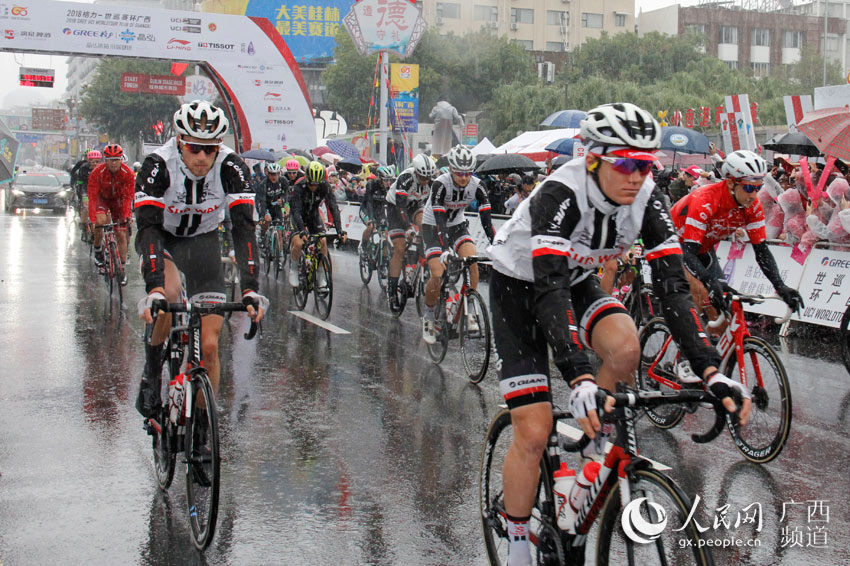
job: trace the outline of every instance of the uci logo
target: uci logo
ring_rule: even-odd
[[[623,529],[627,536],[633,541],[640,544],[647,544],[657,539],[663,531],[667,523],[667,516],[663,507],[656,503],[647,501],[646,497],[641,497],[630,502],[623,510],[621,521]],[[641,504],[646,500],[649,507],[648,511],[651,517],[657,518],[657,522],[650,522],[644,519],[641,513]]]

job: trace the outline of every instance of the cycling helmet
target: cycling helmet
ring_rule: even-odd
[[[189,103],[183,104],[173,117],[175,130],[180,134],[207,140],[220,140],[227,130],[230,123],[222,110],[204,101],[196,100]]]
[[[446,166],[444,166],[439,169],[439,170],[441,174],[449,173],[450,171],[448,167]]]
[[[268,163],[266,166],[266,170],[267,174],[279,174],[281,171],[281,166],[277,163],[271,162],[273,163]]]
[[[457,145],[452,147],[447,156],[448,163],[452,171],[459,172],[471,172],[474,170],[476,163],[476,158],[469,148],[463,145]]]
[[[767,173],[768,169],[767,162],[758,155],[750,151],[744,150],[738,150],[727,155],[724,163],[721,168],[721,173],[724,178],[752,181],[758,181],[763,179]]]
[[[134,172],[138,172],[141,170],[142,166],[143,165],[139,162],[137,161],[133,163],[133,168]]]
[[[389,167],[385,166],[380,166],[375,170],[375,174],[378,179],[384,180],[388,180],[392,179],[393,175],[393,171]]]
[[[436,175],[437,169],[433,160],[424,154],[420,153],[413,158],[411,163],[416,174],[422,177],[430,178]]]
[[[87,160],[88,159],[92,159],[99,160],[103,157],[100,151],[96,150],[90,150],[86,155]]]
[[[320,183],[325,181],[325,176],[326,172],[323,164],[317,161],[311,161],[307,168],[306,174],[306,178],[308,183]]]
[[[650,113],[631,103],[603,104],[589,111],[586,118],[580,122],[580,134],[583,140],[591,146],[626,146],[637,149],[646,150],[654,150],[660,148],[661,138],[661,129],[658,123]]]
[[[106,159],[112,159],[123,158],[124,156],[123,150],[121,146],[117,144],[107,144],[103,150],[103,154]]]
[[[517,186],[521,184],[522,182],[522,178],[519,174],[515,173],[511,173],[513,174],[508,175],[507,179],[512,183]]]
[[[285,168],[287,172],[296,172],[300,169],[300,165],[298,161],[294,159],[288,159],[285,164]]]

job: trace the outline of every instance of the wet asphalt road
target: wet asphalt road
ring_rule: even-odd
[[[493,370],[479,387],[465,382],[455,348],[440,368],[429,362],[412,304],[399,321],[391,317],[373,280],[367,290],[360,282],[354,253],[335,252],[335,300],[330,322],[352,333],[338,336],[286,312],[294,308],[287,286],[262,277],[262,290],[273,303],[260,341],[244,342],[245,317],[237,314],[222,334],[223,379],[219,398],[223,453],[222,503],[215,540],[203,556],[191,547],[185,508],[185,482],[179,471],[167,495],[156,489],[149,441],[132,406],[143,361],[142,325],[135,316],[135,303],[144,293],[141,277],[133,269],[123,310],[110,301],[71,220],[53,216],[0,216],[0,488],[0,565],[87,564],[208,564],[431,565],[486,563],[477,512],[477,472],[484,432],[501,399]],[[834,337],[789,338],[781,353],[793,385],[794,419],[789,443],[778,460],[762,467],[745,462],[725,433],[709,445],[695,446],[688,434],[707,429],[711,416],[701,411],[670,432],[652,428],[645,419],[638,425],[643,453],[673,467],[672,474],[691,496],[700,495],[702,516],[711,518],[726,502],[733,527],[737,513],[750,503],[761,503],[763,526],[758,534],[744,527],[708,531],[703,536],[755,538],[760,546],[715,551],[716,564],[790,565],[849,564],[850,530],[848,454],[850,450],[850,377],[839,363]],[[829,515],[806,513],[810,500],[821,500]],[[565,404],[567,387],[557,380],[554,395]]]

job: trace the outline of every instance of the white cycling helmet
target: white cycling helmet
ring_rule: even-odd
[[[448,163],[451,170],[457,172],[471,172],[474,170],[476,163],[476,158],[469,148],[463,145],[457,145],[452,147],[447,156]]]
[[[142,166],[143,165],[139,162],[138,161],[134,162],[132,167],[133,167],[134,172],[138,172],[141,170]]]
[[[430,178],[436,175],[437,169],[433,160],[424,154],[420,153],[413,158],[411,163],[416,174],[422,177]]]
[[[721,173],[724,178],[729,178],[750,181],[756,181],[763,180],[768,171],[768,166],[766,161],[754,152],[743,150],[738,150],[727,155],[725,160],[721,168]]]
[[[580,124],[580,134],[583,140],[591,146],[626,146],[637,149],[646,150],[654,150],[659,148],[661,143],[661,129],[658,123],[650,113],[631,103],[614,103],[599,106],[588,111],[586,119],[582,120]]]
[[[220,140],[228,129],[229,122],[222,109],[216,107],[205,101],[196,100],[189,103],[183,104],[174,115],[174,122],[175,130],[180,134],[206,140]]]
[[[281,171],[281,167],[279,163],[271,162],[266,165],[266,170],[267,174],[279,174]]]

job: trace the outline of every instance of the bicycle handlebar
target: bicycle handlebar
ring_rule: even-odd
[[[172,313],[187,312],[198,312],[201,316],[211,314],[221,315],[228,312],[247,312],[247,305],[240,303],[203,303],[199,302],[193,303],[168,303],[162,300],[153,301],[151,308],[151,314],[155,321],[160,311]],[[249,331],[243,335],[246,340],[252,340],[256,335],[259,327],[258,323],[252,320]]]
[[[763,295],[753,295],[731,294],[731,300],[746,304],[760,304],[768,300],[782,300],[780,296],[776,294]],[[726,312],[721,312],[716,320],[707,322],[708,327],[712,329],[718,328],[724,324],[726,320]],[[774,318],[774,322],[781,325],[788,321],[793,313],[790,307],[786,307],[786,312],[784,316]]]

